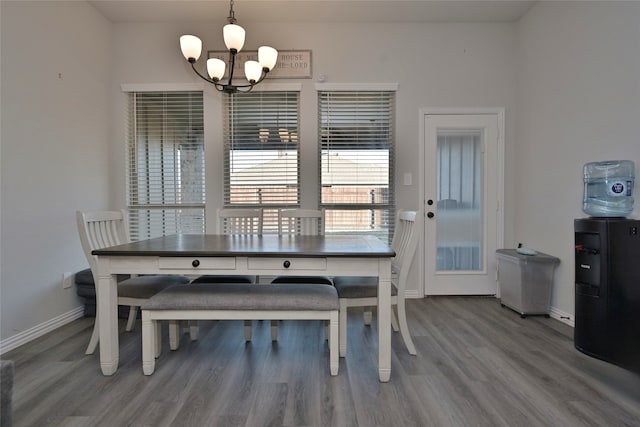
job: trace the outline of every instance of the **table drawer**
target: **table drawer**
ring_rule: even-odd
[[[179,269],[194,271],[201,269],[236,269],[236,257],[217,257],[211,258],[203,257],[205,258],[191,257],[161,257],[159,260],[159,269],[170,269],[174,270]]]
[[[289,258],[284,257],[280,258],[262,257],[250,257],[248,260],[248,266],[249,270],[277,270],[298,271],[313,270],[324,271],[327,267],[327,258],[297,258],[293,257]]]

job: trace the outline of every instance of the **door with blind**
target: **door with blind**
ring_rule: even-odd
[[[425,112],[422,116],[424,140],[424,179],[425,221],[424,250],[425,295],[492,295],[496,293],[495,250],[502,245],[502,217],[501,213],[502,189],[502,146],[500,142],[502,114],[498,112],[471,114],[432,114]]]

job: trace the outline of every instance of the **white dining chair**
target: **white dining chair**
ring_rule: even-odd
[[[400,210],[397,214],[395,229],[391,245],[396,254],[392,261],[392,275],[391,304],[396,307],[397,315],[391,310],[391,320],[394,331],[400,331],[408,352],[412,355],[416,355],[416,349],[410,334],[406,317],[405,294],[409,269],[415,253],[421,232],[423,219],[422,210],[417,211],[404,211]],[[346,355],[347,345],[347,313],[349,307],[370,307],[378,304],[378,277],[357,277],[339,276],[332,279],[338,292],[340,304],[339,334],[341,358]]]
[[[236,235],[245,235],[256,234],[261,235],[263,230],[263,208],[220,208],[217,211],[217,234]],[[250,284],[258,282],[257,276],[253,275],[202,275],[192,281],[193,284],[200,283],[208,283],[213,284],[218,283],[246,283]],[[244,331],[246,340],[251,341],[251,321],[245,319]]]
[[[278,235],[325,235],[325,209],[316,210],[312,209],[292,208],[278,209]],[[324,284],[333,286],[332,280],[327,276],[277,276],[270,282],[273,284],[303,284],[307,283],[312,284]],[[272,319],[271,324],[271,329],[272,341],[276,341],[278,333],[278,321]]]
[[[98,282],[97,267],[97,258],[91,252],[96,249],[128,243],[130,242],[127,215],[123,209],[118,211],[106,211],[90,212],[76,211],[76,219],[81,245],[91,270],[96,286]],[[189,283],[190,279],[186,276],[172,275],[147,275],[134,277],[118,282],[118,305],[128,305],[130,308],[126,331],[132,331],[137,317],[138,309],[142,303],[152,296],[170,286]],[[91,339],[84,354],[93,354],[99,341],[99,304],[96,303],[96,317]]]

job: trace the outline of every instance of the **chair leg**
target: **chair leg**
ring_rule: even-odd
[[[137,318],[138,308],[139,307],[131,305],[133,306],[130,306],[129,314],[127,324],[125,330],[128,332],[132,331],[135,325],[136,320]]]
[[[179,322],[175,320],[171,320],[169,323],[169,332],[170,350],[177,350],[179,346],[180,332],[179,334],[180,326]]]
[[[339,343],[339,314],[335,311],[331,313],[331,318],[328,326],[329,332],[328,336],[329,340],[330,364],[330,372],[332,376],[336,376],[338,374],[339,366],[339,352],[337,348]]]
[[[272,341],[277,341],[278,339],[278,321],[276,320],[271,320],[271,337]]]
[[[392,306],[391,313],[391,324],[394,332],[398,332],[399,330],[399,326],[395,311],[394,311]]]
[[[398,298],[397,306],[399,322],[400,330],[403,339],[408,351],[412,356],[417,354],[411,335],[409,331],[408,325],[406,317],[406,313],[405,300],[401,298]]]
[[[155,358],[159,357],[161,353],[162,341],[161,329],[160,324],[158,321],[153,321],[153,330],[155,342]]]
[[[339,302],[339,353],[340,357],[345,357],[347,350],[347,299],[340,299]]]
[[[252,333],[252,321],[248,320],[245,320],[244,323],[244,331],[246,343],[251,341]]]
[[[189,328],[190,338],[193,342],[194,341],[198,340],[199,328],[198,321],[196,320],[191,320],[193,321],[189,321]]]
[[[94,353],[98,344],[99,340],[99,327],[98,316],[96,312],[96,317],[95,319],[93,331],[88,345],[85,352],[86,355],[90,355]]]

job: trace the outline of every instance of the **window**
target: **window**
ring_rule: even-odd
[[[137,240],[177,233],[205,233],[204,142],[203,109],[202,91],[189,92],[129,92],[129,111],[127,173],[127,196],[131,239]]]
[[[277,232],[277,212],[278,208],[299,206],[299,147],[298,143],[299,99],[299,91],[265,91],[230,95],[225,98],[225,126],[224,130],[225,158],[225,183],[224,194],[226,207],[263,207],[263,232]]]
[[[390,243],[393,227],[395,206],[393,165],[394,161],[394,127],[395,91],[318,91],[320,186],[320,206],[326,209],[326,233],[371,233]]]

